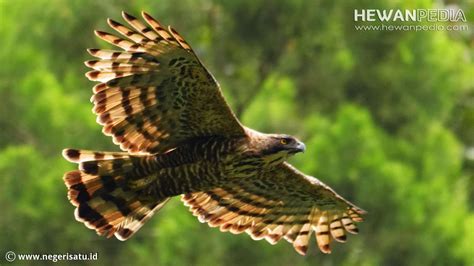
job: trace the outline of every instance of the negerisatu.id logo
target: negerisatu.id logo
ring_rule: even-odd
[[[408,21],[419,22],[423,21],[430,22],[466,22],[466,18],[464,12],[460,9],[414,9],[410,10],[408,9],[404,10],[400,9],[354,9],[354,21],[365,21],[372,22],[379,21],[377,22],[390,21],[401,21],[403,22]]]

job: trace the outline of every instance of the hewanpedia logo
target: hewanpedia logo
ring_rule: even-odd
[[[404,10],[398,9],[354,9],[354,21],[366,21],[370,22],[379,21],[399,21],[406,22],[404,21],[419,22],[423,21],[432,22],[460,22],[458,21],[466,22],[466,17],[464,13],[461,9],[414,9],[410,10],[408,9]]]

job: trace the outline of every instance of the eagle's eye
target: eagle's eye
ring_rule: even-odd
[[[284,145],[288,144],[288,140],[284,138],[282,138],[281,140],[280,138],[280,142],[283,146]]]

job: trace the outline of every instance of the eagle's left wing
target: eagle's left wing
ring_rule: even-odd
[[[254,178],[240,179],[235,179],[213,190],[186,194],[181,198],[201,222],[206,222],[213,227],[219,226],[222,231],[229,231],[236,234],[244,231],[257,240],[265,238],[270,244],[275,244],[283,237],[293,245],[296,251],[304,255],[308,247],[308,242],[312,233],[315,232],[318,245],[321,251],[325,253],[330,253],[329,244],[332,238],[342,243],[346,241],[345,231],[352,233],[358,232],[354,222],[359,222],[363,220],[361,216],[365,212],[341,197],[329,187],[313,177],[305,175],[287,163],[283,163],[274,169]]]

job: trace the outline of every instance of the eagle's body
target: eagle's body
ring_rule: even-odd
[[[226,103],[214,78],[203,66],[190,47],[172,27],[167,30],[149,15],[143,14],[148,26],[124,12],[124,18],[134,30],[109,19],[109,25],[129,39],[122,39],[104,32],[95,32],[99,37],[126,50],[118,51],[92,49],[88,51],[101,60],[86,61],[86,65],[96,70],[87,73],[87,77],[100,83],[94,87],[94,110],[105,134],[109,135],[126,152],[101,152],[67,149],[62,154],[70,161],[79,163],[79,170],[66,173],[64,179],[69,190],[68,197],[76,208],[75,217],[102,235],[115,236],[122,240],[128,239],[172,197],[183,194],[182,200],[201,221],[234,233],[248,232],[254,239],[265,239],[273,244],[283,237],[294,245],[295,249],[302,254],[306,253],[311,232],[316,232],[316,239],[321,250],[326,253],[330,252],[329,243],[331,238],[342,242],[346,240],[345,231],[356,233],[357,229],[353,223],[362,220],[363,211],[341,197],[314,177],[306,176],[284,161],[290,156],[305,150],[304,144],[293,137],[281,134],[264,134],[242,126]]]

